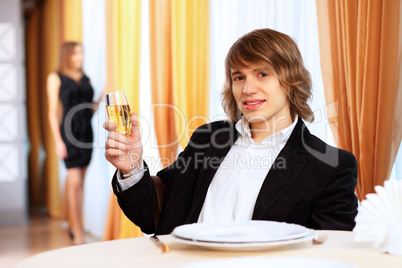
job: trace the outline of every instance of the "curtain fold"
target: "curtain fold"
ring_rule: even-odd
[[[178,143],[184,148],[187,144],[192,133],[199,126],[209,121],[208,117],[209,103],[209,1],[190,1],[168,0],[164,1],[150,0],[149,4],[150,20],[150,52],[151,74],[151,87],[156,137],[162,164],[165,167],[171,164],[176,158]]]
[[[149,5],[150,29],[150,57],[151,87],[156,136],[162,164],[166,166],[172,163],[176,157],[177,145],[177,138],[174,125],[179,124],[183,129],[187,124],[187,120],[195,116],[201,116],[205,123],[208,109],[208,66],[209,62],[208,1],[201,1],[175,2],[150,0]],[[140,1],[127,2],[123,1],[113,2],[106,0],[107,46],[107,84],[109,91],[125,89],[131,106],[136,113],[138,113],[139,80],[140,24]],[[135,227],[120,211],[120,218],[115,211],[119,211],[116,199],[112,196],[109,205],[109,211],[104,238],[106,240],[111,239],[132,237],[142,235],[138,227]],[[178,124],[175,120],[174,114],[183,114]],[[193,121],[191,125],[194,129],[200,125],[200,121]],[[185,24],[190,24],[176,34],[172,33]],[[181,16],[180,20],[175,20],[176,11]],[[173,86],[174,80],[180,81],[177,86]],[[175,26],[171,25],[174,19]],[[189,52],[183,55],[183,51]],[[197,34],[192,32],[197,30]],[[184,131],[182,137],[184,141]],[[175,70],[174,66],[178,66]]]
[[[171,52],[172,48],[171,25],[171,0],[160,1],[156,0],[149,0],[149,19],[150,51],[151,97],[153,105],[154,122],[156,141],[162,165],[165,167],[173,163],[176,158],[178,144],[175,128],[175,114],[173,97],[172,62],[172,57]]]
[[[109,206],[107,214],[105,229],[104,235],[103,238],[104,241],[117,239],[120,237],[121,217],[122,212],[119,206],[118,205],[116,196],[112,193],[111,194],[109,200]]]
[[[194,130],[202,124],[209,122],[208,114],[209,112],[209,1],[205,0],[199,1],[190,1],[172,0],[171,10],[172,26],[172,56],[174,99],[174,103],[178,109],[175,114],[175,120],[176,132],[181,146],[185,148]]]
[[[57,66],[59,58],[59,51],[62,38],[60,34],[61,23],[60,18],[61,8],[61,4],[59,0],[49,0],[44,2],[42,10],[42,19],[41,52],[42,58],[40,64],[42,64],[41,83],[41,95],[40,104],[42,139],[46,155],[43,166],[43,179],[45,183],[46,208],[50,216],[57,217],[61,215],[61,203],[59,189],[59,179],[58,160],[54,141],[48,120],[48,103],[46,89],[46,82],[48,74],[55,70]]]
[[[30,208],[34,210],[43,205],[43,201],[41,198],[41,187],[42,183],[41,174],[41,163],[39,155],[42,147],[41,135],[41,128],[39,124],[41,116],[40,113],[39,100],[41,95],[40,84],[40,71],[37,67],[39,60],[39,55],[40,49],[39,44],[40,42],[38,34],[40,30],[40,10],[36,8],[29,13],[27,22],[25,42],[26,54],[26,82],[27,123],[28,139],[29,137],[30,146],[28,158],[28,172],[29,200]]]
[[[139,113],[139,105],[140,43],[141,1],[122,0],[118,1],[112,0],[105,0],[106,20],[106,25],[107,75],[107,91],[110,92],[120,90],[124,90],[127,96],[132,112]],[[111,194],[109,205],[104,236],[104,240],[118,239],[142,236],[141,230],[129,220],[122,212],[118,206],[116,198]]]
[[[68,1],[58,0],[47,0],[37,7],[29,15],[27,34],[27,59],[30,63],[27,67],[27,83],[28,131],[31,149],[29,157],[29,174],[30,194],[32,198],[32,206],[44,205],[51,217],[58,217],[62,215],[62,202],[60,197],[59,168],[54,141],[48,120],[48,101],[46,89],[47,76],[58,67],[59,55],[60,44],[67,38],[72,38],[81,42],[81,12],[75,13],[81,4],[81,0]],[[41,144],[43,144],[44,154],[41,153]],[[36,177],[42,175],[42,181]],[[67,13],[65,6],[69,7]],[[70,34],[67,37],[63,34]]]
[[[82,0],[59,0],[60,12],[60,23],[61,23],[59,31],[61,36],[61,42],[72,41],[82,43],[83,38],[82,37]],[[62,184],[63,193],[61,196],[62,199],[61,204],[61,218],[68,220],[69,226],[72,227],[72,221],[68,213],[69,213],[67,198],[67,191],[66,187]],[[59,173],[59,177],[58,178],[59,182],[65,183],[65,178],[60,176],[66,175],[66,169],[63,162],[63,166],[58,165]],[[62,164],[62,161],[58,161],[58,164]]]
[[[62,15],[61,13],[63,24],[62,29],[63,41],[71,41],[82,42],[82,0],[62,0]]]
[[[321,63],[326,99],[328,106],[328,118],[332,118],[331,128],[339,147],[352,152],[357,157],[359,176],[356,192],[360,200],[364,198],[366,194],[374,192],[374,185],[381,185],[389,178],[402,136],[401,119],[402,114],[397,104],[397,98],[401,95],[400,80],[400,52],[401,46],[399,33],[400,21],[400,1],[383,0],[379,1],[367,0],[357,1],[339,0],[316,0],[317,9]]]

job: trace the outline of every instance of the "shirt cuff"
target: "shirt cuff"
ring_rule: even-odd
[[[121,191],[125,191],[139,182],[143,176],[145,172],[146,171],[141,171],[135,174],[134,174],[130,177],[122,179],[122,174],[121,170],[119,170],[116,175],[117,176],[117,180],[120,185]],[[140,169],[144,169],[144,163],[142,162]]]

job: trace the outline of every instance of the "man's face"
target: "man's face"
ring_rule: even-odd
[[[260,124],[262,123],[279,121],[285,118],[290,118],[290,107],[288,99],[283,88],[280,84],[279,80],[275,74],[263,65],[253,64],[248,65],[250,66],[237,69],[232,69],[231,75],[232,77],[232,92],[239,108],[243,114],[250,123],[253,129],[253,124]]]

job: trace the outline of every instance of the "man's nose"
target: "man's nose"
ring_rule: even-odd
[[[244,85],[243,92],[245,94],[252,94],[257,92],[258,88],[254,80],[252,78],[250,79],[246,79],[246,81]]]

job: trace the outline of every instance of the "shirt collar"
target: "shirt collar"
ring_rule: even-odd
[[[284,129],[274,134],[267,137],[263,140],[261,144],[275,143],[276,144],[282,143],[286,143],[290,136],[297,123],[298,119],[298,115],[296,115],[294,120],[292,124]],[[236,130],[240,133],[242,137],[247,139],[254,143],[254,142],[251,137],[251,132],[249,123],[245,117],[243,116],[236,124],[235,126]]]

